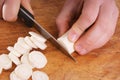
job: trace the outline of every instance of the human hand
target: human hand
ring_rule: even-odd
[[[63,35],[68,29],[70,29],[68,35],[68,39],[73,42],[75,42],[75,46],[74,44],[75,49],[79,54],[83,55],[97,48],[99,48],[103,46],[111,37],[115,31],[115,27],[116,27],[117,20],[119,13],[118,9],[116,5],[115,0],[67,0],[65,3],[63,8],[61,12],[58,17],[57,16],[56,22],[59,32],[59,36]],[[77,19],[72,25],[70,25],[74,18]]]
[[[15,19],[17,19],[20,6],[20,4],[26,8],[27,10],[33,14],[33,12],[30,4],[30,0],[0,0],[0,17],[4,19],[6,21],[12,22],[17,20]]]

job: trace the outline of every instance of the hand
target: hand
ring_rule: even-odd
[[[30,0],[0,0],[0,17],[1,17],[6,21],[13,22],[11,21],[16,21],[18,13],[20,6],[21,3],[27,10],[33,14],[33,12],[30,5]]]
[[[75,49],[79,54],[83,55],[89,52],[94,49],[102,47],[110,38],[113,34],[115,31],[115,29],[119,13],[118,9],[116,5],[115,0],[67,0],[63,8],[56,21],[56,23],[58,27],[59,32],[59,36],[63,35],[69,28],[70,30],[68,35],[68,39],[73,42],[75,42],[75,46],[74,44]],[[73,22],[72,26],[71,24],[74,19],[77,19]]]

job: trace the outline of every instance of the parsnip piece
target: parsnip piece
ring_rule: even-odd
[[[41,35],[37,33],[31,31],[30,33],[29,31],[29,34],[39,41],[45,43],[47,40]]]
[[[15,74],[20,78],[23,80],[28,80],[32,74],[32,69],[29,65],[25,64],[20,64],[22,65],[18,65],[15,69]]]
[[[10,80],[24,80],[22,79],[21,79],[16,75],[14,71],[10,73]]]
[[[26,64],[30,66],[31,68],[35,68],[30,64],[30,62],[28,58],[28,55],[30,54],[24,54],[21,58],[21,62],[22,64]]]
[[[0,65],[0,74],[2,74],[3,69]]]
[[[36,72],[33,72],[32,76],[32,80],[49,80],[49,79],[48,75],[44,72],[38,71],[34,71]]]
[[[47,65],[47,60],[43,53],[42,53],[38,51],[32,51],[29,55],[29,60],[33,67],[34,66],[36,68],[41,68],[45,67],[46,63]]]
[[[7,54],[4,54],[0,55],[0,65],[3,69],[7,70],[11,68],[12,66],[12,62],[9,58]]]
[[[20,44],[16,43],[15,42],[14,49],[20,53],[21,53],[21,55],[28,53],[29,53],[29,50],[26,49],[21,46]]]
[[[68,34],[68,32],[67,32],[62,36],[57,39],[57,40],[61,45],[62,46],[64,47],[69,54],[71,54],[75,51],[74,48],[74,43],[70,41],[69,40],[67,36]]]
[[[17,57],[20,57],[21,55],[21,53],[17,52],[12,46],[8,46],[7,49],[13,54]]]
[[[8,55],[8,56],[13,63],[17,65],[20,65],[21,63],[18,57],[17,57],[12,53],[10,52]]]
[[[33,48],[35,48],[36,50],[37,47],[31,40],[29,36],[26,36],[24,39],[27,44]]]
[[[27,44],[24,39],[23,37],[19,37],[17,43],[19,44],[24,48],[30,50],[32,49],[32,47],[28,45]]]
[[[48,46],[44,43],[37,40],[32,36],[30,38],[36,46],[42,50],[45,50],[47,47]]]

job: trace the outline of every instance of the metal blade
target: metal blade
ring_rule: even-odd
[[[26,11],[24,11],[21,7],[20,9],[29,19],[30,17],[30,20],[34,22],[35,26],[36,29],[47,39],[52,43],[66,55],[70,57],[70,58],[76,62],[75,58],[66,51],[61,45],[62,44],[58,44],[60,43],[48,32],[34,19],[28,14],[27,15]]]

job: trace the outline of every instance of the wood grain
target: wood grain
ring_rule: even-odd
[[[48,60],[48,62],[47,66],[43,69],[40,70],[43,71],[47,73],[49,75],[50,79],[51,80],[120,80],[120,15],[118,20],[117,27],[116,31],[114,35],[106,45],[99,49],[95,50],[84,56],[81,56],[75,55],[76,60],[77,58],[78,63],[75,63],[70,59],[63,54],[57,49],[56,49],[54,45],[53,45],[48,41],[47,43],[48,47],[44,52]],[[35,13],[35,17],[38,22],[49,32],[56,37],[57,37],[57,29],[55,24],[55,20],[62,7],[64,0],[32,0],[32,6]],[[37,31],[33,28],[27,28],[24,24],[19,21],[13,23],[9,23],[2,20],[0,20],[0,54],[4,53],[8,54],[7,47],[8,46],[13,46],[15,42],[16,42],[18,37],[22,37],[27,36],[29,31]],[[12,64],[14,65],[12,69],[6,71],[4,70],[2,74],[0,76],[0,80],[9,80],[9,76],[10,72],[14,70],[15,66],[16,65]],[[116,0],[118,5],[120,11],[120,0]]]

